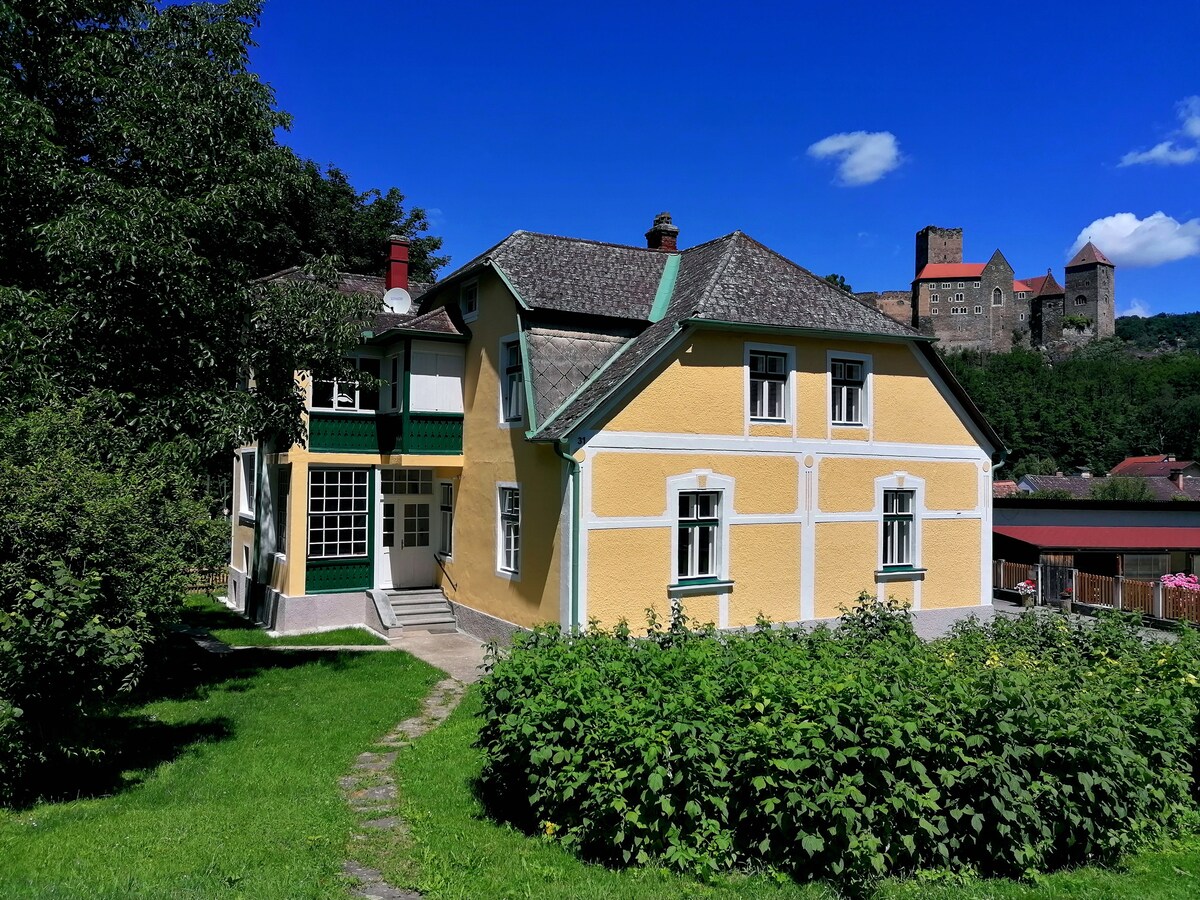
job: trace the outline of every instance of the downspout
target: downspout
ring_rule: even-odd
[[[580,562],[579,558],[580,502],[580,463],[568,452],[567,441],[559,439],[553,443],[555,453],[567,463],[567,471],[571,486],[571,503],[569,561],[570,568],[569,597],[569,628],[574,629],[581,626],[579,605],[580,589],[579,578]]]

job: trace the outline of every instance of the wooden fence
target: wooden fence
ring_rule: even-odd
[[[206,593],[212,595],[226,586],[227,573],[222,569],[215,570],[192,570],[187,573],[189,580],[187,590],[192,593]]]
[[[1200,625],[1200,592],[1164,585],[1159,582],[1100,575],[1052,566],[1021,564],[996,559],[993,566],[993,585],[996,590],[1013,591],[1020,582],[1031,579],[1038,583],[1037,602],[1042,603],[1071,596],[1072,602],[1097,607],[1121,610],[1161,619],[1188,622]]]

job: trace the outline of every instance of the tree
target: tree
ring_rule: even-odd
[[[836,287],[848,293],[852,292],[851,286],[847,283],[845,277],[839,274],[834,273],[825,276],[825,280]]]
[[[1144,478],[1125,476],[1113,476],[1102,479],[1098,479],[1091,489],[1089,495],[1090,499],[1108,501],[1152,501],[1157,499]]]
[[[247,70],[248,49],[260,6],[251,0],[173,5],[132,0],[0,0],[0,389],[6,401],[0,409],[0,799],[29,762],[88,747],[80,717],[132,685],[182,598],[184,569],[212,559],[213,529],[195,477],[207,462],[225,458],[234,436],[296,436],[301,402],[295,370],[334,371],[357,338],[374,299],[341,294],[332,287],[336,264],[377,265],[388,232],[399,231],[413,238],[419,273],[429,277],[445,260],[421,210],[404,211],[399,191],[355,193],[341,173],[303,164],[275,136],[289,121],[275,106],[271,89]],[[255,278],[300,261],[308,263],[307,276],[284,282],[258,283]],[[248,371],[254,374],[253,391],[238,386]]]
[[[1059,471],[1053,457],[1039,457],[1034,454],[1021,458],[1012,468],[1009,476],[1012,480],[1019,481],[1027,475],[1053,475]]]

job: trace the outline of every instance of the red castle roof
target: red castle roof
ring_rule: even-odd
[[[1068,268],[1078,266],[1089,265],[1098,263],[1116,267],[1095,245],[1088,241],[1084,246],[1067,265]]]
[[[980,263],[960,263],[956,264],[944,263],[935,263],[925,265],[917,276],[917,280],[934,279],[977,278],[982,274],[987,265]]]

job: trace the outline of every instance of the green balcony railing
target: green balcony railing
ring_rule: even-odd
[[[314,411],[310,413],[309,434],[309,449],[315,452],[353,452],[379,454],[407,453],[457,455],[462,454],[463,413],[417,412],[370,414],[327,411]]]

